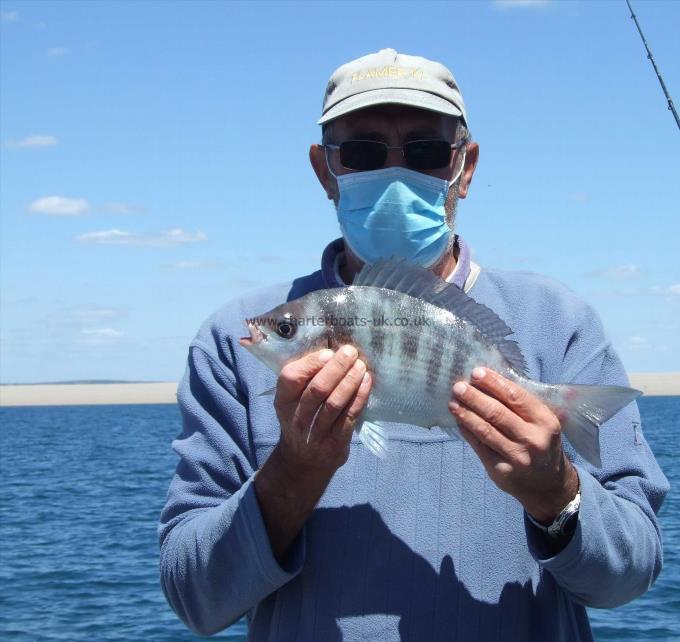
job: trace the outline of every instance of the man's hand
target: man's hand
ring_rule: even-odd
[[[515,383],[487,368],[474,368],[470,385],[464,382],[457,382],[453,388],[453,399],[449,404],[449,409],[455,418],[462,434],[480,458],[489,475],[496,485],[519,500],[530,515],[542,523],[549,524],[574,497],[578,489],[578,474],[564,453],[561,441],[561,427],[559,419],[547,405]]]
[[[371,386],[371,378],[354,347],[345,345],[335,353],[328,349],[313,353],[286,365],[279,376],[274,404],[281,428],[281,435],[278,443],[255,477],[255,488],[274,555],[282,564],[288,549],[326,488],[336,470],[346,462],[349,455],[351,436],[357,419],[366,404]]]
[[[285,366],[280,373],[274,404],[281,427],[281,438],[278,446],[282,457],[290,467],[307,471],[333,474],[348,458],[351,437],[357,418],[367,402],[371,381],[364,362],[358,358],[357,350],[353,346],[345,345],[336,353],[328,349],[313,353]]]

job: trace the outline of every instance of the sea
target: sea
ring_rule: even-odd
[[[168,606],[159,583],[156,526],[177,461],[169,443],[182,431],[179,410],[175,405],[115,405],[109,406],[33,407],[0,408],[0,640],[20,642],[60,641],[67,642],[175,642],[205,639],[190,633]],[[644,397],[639,400],[645,434],[673,488],[660,511],[665,551],[665,566],[654,586],[644,596],[613,610],[589,610],[596,641],[680,641],[680,453],[678,433],[680,413],[680,397]],[[244,620],[210,639],[244,641],[248,632]]]

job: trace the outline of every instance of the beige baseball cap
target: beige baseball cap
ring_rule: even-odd
[[[379,104],[401,104],[429,110],[453,116],[462,117],[467,125],[467,119],[462,95],[452,74],[444,65],[422,57],[403,54],[389,48],[359,58],[341,66],[333,73],[328,83],[324,97],[321,117],[317,123],[321,125],[350,112]]]

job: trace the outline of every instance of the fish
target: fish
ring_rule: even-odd
[[[448,409],[453,384],[459,380],[469,380],[473,368],[480,366],[492,369],[539,398],[560,415],[562,433],[581,456],[596,467],[601,467],[599,427],[643,392],[623,386],[545,383],[529,378],[525,359],[517,342],[508,337],[514,332],[492,309],[476,301],[457,286],[442,279],[429,270],[397,256],[362,266],[350,286],[317,290],[278,306],[254,319],[246,319],[249,336],[240,339],[240,345],[277,374],[288,363],[311,352],[327,348],[335,350],[346,344],[354,345],[374,380],[368,400],[354,427],[360,440],[370,452],[383,459],[388,454],[389,423],[407,424],[426,429],[438,428],[450,436],[462,438],[455,419]]]

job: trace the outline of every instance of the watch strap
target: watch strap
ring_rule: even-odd
[[[532,517],[526,510],[525,513],[530,522],[542,531],[547,533],[551,538],[557,538],[565,534],[565,527],[570,518],[576,514],[579,510],[581,498],[580,488],[576,495],[555,518],[551,524],[547,525],[542,524]]]

